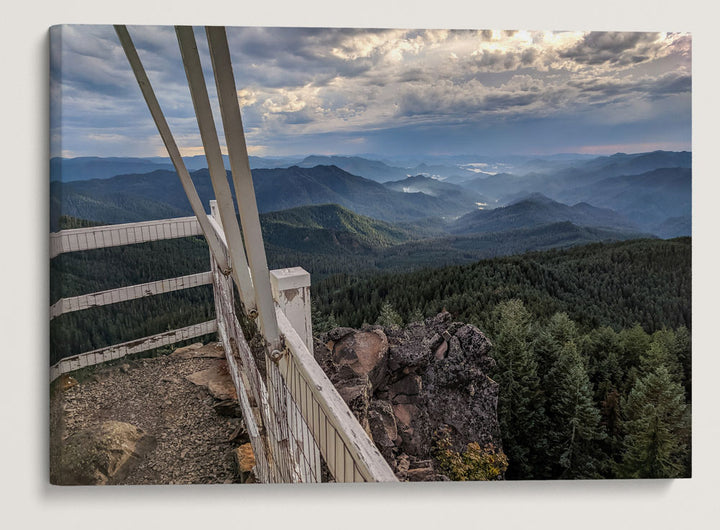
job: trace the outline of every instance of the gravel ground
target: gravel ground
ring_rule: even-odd
[[[202,357],[184,358],[170,355],[160,357],[136,360],[112,367],[97,368],[89,377],[80,379],[80,384],[53,395],[51,406],[51,423],[63,438],[85,428],[109,420],[131,423],[156,438],[157,446],[129,474],[122,484],[211,484],[236,482],[232,460],[228,455],[238,444],[230,440],[240,425],[242,419],[219,416],[213,407],[215,401],[205,388],[197,386],[187,380],[186,376],[225,361],[219,359]],[[212,343],[199,350],[211,353],[216,347]]]

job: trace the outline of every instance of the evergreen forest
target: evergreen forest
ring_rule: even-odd
[[[655,478],[687,477],[691,476],[691,242],[688,237],[671,240],[641,240],[584,246],[480,261],[474,264],[357,279],[339,275],[320,282],[314,289],[314,326],[323,330],[337,325],[360,326],[365,323],[397,325],[420,320],[446,308],[457,321],[472,323],[488,336],[497,365],[490,377],[500,385],[498,410],[504,449],[509,461],[506,479]]]

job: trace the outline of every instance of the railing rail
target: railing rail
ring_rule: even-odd
[[[202,323],[196,324],[173,330],[94,350],[62,359],[50,367],[50,381],[57,379],[60,375],[90,366],[118,359],[128,355],[138,353],[217,332],[217,323],[214,319]]]
[[[299,412],[309,429],[330,472],[338,482],[385,482],[398,480],[379,451],[348,407],[327,376],[317,363],[305,344],[291,324],[281,307],[277,306],[276,311],[280,332],[284,335],[287,352],[280,362],[280,371]]]
[[[50,307],[50,316],[51,320],[63,314],[86,309],[157,295],[204,285],[208,285],[212,283],[211,271],[200,273],[139,284],[72,297],[60,299]]]
[[[160,240],[202,235],[199,224],[194,216],[179,218],[62,230],[50,234],[51,259],[63,253],[91,250]],[[175,343],[217,332],[216,320],[200,323],[65,357],[50,367],[50,382],[64,373]],[[212,280],[211,271],[150,282],[60,299],[50,306],[50,320],[63,314],[176,291],[211,284]]]
[[[63,230],[50,234],[50,259],[54,258],[62,253],[89,250],[138,243],[142,243],[167,239],[204,235],[195,216],[178,218],[131,223],[97,226]]]

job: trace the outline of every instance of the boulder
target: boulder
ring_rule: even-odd
[[[208,392],[215,398],[220,401],[237,400],[237,394],[231,377],[228,371],[225,361],[219,361],[210,368],[192,374],[186,377],[187,380],[199,386],[207,388]]]
[[[204,345],[200,342],[179,348],[172,352],[171,356],[183,359],[200,358],[225,358],[225,353],[221,343],[217,342],[212,342]]]
[[[333,360],[338,366],[348,365],[358,376],[369,375],[385,357],[388,347],[387,337],[383,331],[378,330],[360,331],[346,334],[333,345]]]
[[[370,434],[368,415],[370,399],[370,384],[367,375],[343,380],[334,383],[338,392],[365,430]]]
[[[376,445],[385,456],[388,449],[395,447],[398,437],[398,433],[396,421],[392,406],[389,402],[381,400],[373,400],[369,407],[368,414],[368,419],[373,440]]]
[[[107,421],[74,434],[66,440],[60,450],[60,461],[57,473],[58,484],[67,485],[99,485],[112,484],[122,480],[156,445],[155,438],[147,434],[141,429],[129,423],[114,421]]]
[[[414,400],[408,398],[419,395],[422,389],[422,378],[416,374],[410,374],[403,377],[388,387],[390,397],[393,403],[410,402]]]
[[[57,384],[61,391],[66,391],[73,387],[78,385],[78,381],[70,375],[66,374],[62,374],[58,379],[58,383]]]

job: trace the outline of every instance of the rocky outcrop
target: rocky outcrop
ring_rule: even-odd
[[[491,344],[484,334],[474,326],[452,321],[450,313],[444,312],[432,318],[397,329],[368,326],[360,330],[349,328],[336,328],[315,340],[315,356],[341,395],[400,479],[414,481],[447,480],[436,457],[438,436],[443,433],[446,448],[461,453],[469,443],[490,444],[498,450],[502,447],[497,416],[498,385],[486,375],[495,364],[490,354]]]
[[[65,440],[60,454],[59,475],[62,479],[61,485],[99,485],[112,484],[123,480],[127,475],[156,444],[155,439],[139,428],[126,422],[106,421],[98,425],[88,428],[74,434]]]

